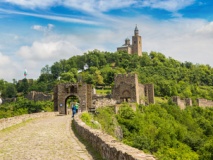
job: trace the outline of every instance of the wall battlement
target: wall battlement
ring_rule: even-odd
[[[192,100],[189,98],[182,98],[181,100],[181,98],[177,96],[173,96],[172,99],[172,101],[182,109],[185,109],[187,105],[188,106],[193,106]],[[205,108],[206,107],[213,107],[213,101],[211,100],[204,99],[200,98],[201,99],[197,99],[197,104],[193,104],[196,105],[197,105],[197,106]]]
[[[213,101],[212,100],[202,99],[197,99],[198,106],[206,108],[204,107],[213,107]]]

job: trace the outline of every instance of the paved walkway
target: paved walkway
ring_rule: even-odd
[[[0,160],[93,160],[92,156],[88,153],[85,147],[75,136],[73,132],[70,127],[71,116],[56,116],[54,117],[49,117],[32,120],[32,121],[21,127],[19,127],[8,132],[0,131]]]

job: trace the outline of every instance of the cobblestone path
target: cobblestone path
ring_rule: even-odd
[[[85,147],[75,136],[70,126],[71,116],[56,116],[54,117],[49,117],[36,119],[29,122],[22,126],[15,128],[8,132],[0,131],[0,160],[93,160],[92,156],[88,153]]]

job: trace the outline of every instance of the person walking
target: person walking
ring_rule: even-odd
[[[76,105],[72,105],[72,118],[74,118],[74,116],[76,113]]]
[[[79,106],[77,102],[75,103],[76,109],[76,113],[78,113],[78,110]]]

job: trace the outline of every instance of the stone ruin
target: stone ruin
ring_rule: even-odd
[[[80,104],[79,105],[79,109],[82,111],[86,110],[91,111],[95,111],[96,108],[104,106],[113,106],[117,104],[119,104],[123,102],[143,104],[146,105],[152,103],[154,103],[154,85],[152,84],[141,84],[138,82],[138,78],[136,74],[120,74],[116,76],[115,77],[114,86],[112,89],[112,93],[111,95],[103,96],[99,96],[95,94],[94,93],[94,89],[93,91],[92,85],[84,83],[75,83],[77,84],[70,83],[66,83],[57,85],[54,90],[54,107],[55,111],[59,111],[60,114],[67,114],[68,112],[68,106],[66,106],[66,102],[69,97],[72,96],[76,96],[79,100]]]
[[[60,84],[55,87],[54,90],[54,110],[59,112],[61,114],[67,114],[68,112],[68,106],[66,106],[66,102],[68,98],[72,96],[76,96],[79,100],[79,108],[81,111],[88,110],[92,105],[92,96],[93,92],[92,86],[91,84],[81,83],[75,83],[77,84],[69,83],[63,83],[65,84]]]
[[[181,99],[181,98],[177,96],[173,96],[172,99],[173,103],[174,103],[182,109],[185,109],[187,105],[188,106],[192,106],[192,100],[189,98],[185,98]]]
[[[138,78],[137,74],[119,74],[115,76],[114,81],[114,86],[112,90],[112,98],[116,100],[118,104],[119,103],[126,102],[142,104],[146,105],[152,103],[154,103],[154,85],[152,84],[142,84],[138,82]]]
[[[172,98],[172,102],[174,103],[182,109],[184,109],[187,107],[185,106],[190,106],[197,105],[197,106],[205,108],[206,107],[213,107],[213,102],[212,100],[202,99],[203,98],[197,99],[197,100],[196,104],[193,104],[191,99],[189,98],[181,98],[178,96],[173,96]]]
[[[30,99],[28,100],[39,101],[49,101],[53,100],[53,95],[51,94],[45,94],[42,92],[30,91],[32,92],[29,92],[26,96],[25,94],[25,98]]]

